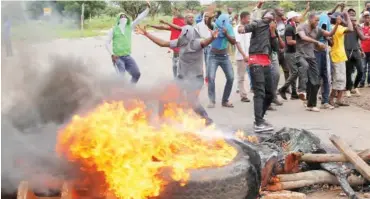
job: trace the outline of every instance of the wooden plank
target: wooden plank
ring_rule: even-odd
[[[309,162],[348,162],[349,160],[342,154],[315,154],[307,153],[303,155],[300,160],[302,161]],[[357,154],[365,161],[370,160],[370,149],[366,149]]]
[[[352,150],[341,138],[335,135],[332,135],[330,138],[331,141],[338,150],[345,155],[348,160],[354,165],[357,171],[363,175],[363,177],[367,179],[368,180],[370,180],[370,166],[363,160],[359,157],[357,153]]]

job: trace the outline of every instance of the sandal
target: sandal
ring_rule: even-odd
[[[222,105],[224,107],[230,108],[234,108],[233,104],[229,102],[223,102]]]

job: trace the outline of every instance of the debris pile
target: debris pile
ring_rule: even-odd
[[[259,137],[259,142],[252,136],[244,136],[238,131],[235,136],[244,141],[244,144],[252,145],[258,152],[261,157],[261,170],[262,176],[261,187],[262,195],[271,192],[280,192],[279,194],[271,193],[261,198],[289,198],[285,195],[296,195],[298,198],[302,196],[293,192],[286,192],[286,190],[298,190],[320,184],[339,185],[347,196],[352,199],[357,198],[355,191],[369,189],[370,185],[370,149],[358,151],[351,149],[339,136],[333,135],[329,138],[334,147],[325,147],[320,143],[320,139],[308,131],[304,130],[289,128],[283,128],[283,129],[269,136]]]

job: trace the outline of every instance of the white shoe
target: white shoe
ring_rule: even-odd
[[[351,92],[350,91],[346,91],[345,94],[346,97],[351,97]]]
[[[329,104],[330,103],[324,103],[326,104],[322,104],[320,108],[323,109],[330,109],[331,110],[335,108],[335,107]]]
[[[309,111],[316,112],[320,112],[320,109],[316,107],[307,107],[306,110]]]

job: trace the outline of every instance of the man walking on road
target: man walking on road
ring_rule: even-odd
[[[264,120],[264,116],[273,99],[273,91],[270,54],[271,54],[273,47],[275,50],[279,48],[277,42],[272,43],[278,36],[276,32],[275,14],[272,10],[268,10],[262,15],[262,19],[256,20],[244,26],[239,26],[238,31],[241,34],[248,33],[252,33],[251,38],[249,52],[249,58],[248,63],[250,67],[251,77],[254,93],[254,112],[255,118],[254,129],[256,133],[259,133],[273,130],[273,126]]]
[[[361,79],[359,87],[364,87],[367,79],[367,82],[368,86],[370,86],[370,40],[364,40],[362,41],[361,42],[361,46],[365,54],[364,62],[363,75],[362,79]],[[363,14],[364,22],[361,26],[364,36],[369,37],[370,37],[370,13],[369,11],[365,11]]]
[[[297,29],[298,35],[296,45],[297,50],[299,57],[298,59],[299,63],[303,68],[303,72],[306,72],[305,78],[305,82],[307,82],[307,96],[306,98],[305,93],[299,93],[300,98],[304,100],[307,98],[307,107],[306,110],[311,111],[318,112],[321,110],[317,108],[317,96],[320,84],[320,75],[319,70],[314,51],[315,51],[315,48],[320,49],[324,49],[327,47],[322,43],[317,40],[322,36],[328,37],[333,35],[337,29],[338,25],[341,21],[337,19],[337,23],[331,32],[325,31],[318,27],[319,18],[315,13],[311,13],[308,19],[308,23],[304,23],[298,26]]]
[[[106,43],[106,48],[111,55],[113,63],[114,63],[120,73],[124,73],[126,71],[132,76],[131,83],[137,83],[141,75],[140,71],[136,62],[131,56],[131,46],[132,42],[131,38],[132,34],[132,29],[138,24],[146,17],[149,12],[150,4],[151,3],[147,2],[147,9],[143,12],[132,22],[130,18],[124,13],[119,13],[116,24],[108,33],[108,39]],[[113,51],[111,48],[113,45]]]
[[[250,43],[251,33],[241,34],[238,33],[238,27],[237,25],[234,30],[236,42],[236,47],[237,49],[235,57],[236,59],[237,73],[238,89],[241,99],[242,102],[250,102],[250,101],[247,96],[247,92],[245,88],[245,76],[247,69],[248,65],[249,53],[249,49]],[[246,12],[242,12],[240,15],[240,26],[244,26],[250,23],[250,13]]]
[[[234,108],[233,104],[229,100],[229,98],[232,90],[234,78],[234,73],[230,58],[227,49],[229,45],[233,45],[236,43],[232,26],[230,22],[227,14],[221,14],[216,20],[214,29],[219,31],[218,37],[212,42],[212,47],[210,57],[210,62],[208,74],[209,81],[208,86],[208,95],[210,102],[208,108],[214,108],[216,103],[215,82],[216,72],[219,65],[225,74],[226,78],[226,82],[222,99],[222,107]]]
[[[203,49],[207,46],[217,37],[218,31],[213,31],[210,38],[205,39],[201,39],[199,33],[190,25],[184,26],[180,36],[177,40],[165,41],[147,32],[145,28],[138,27],[136,32],[145,36],[161,47],[180,48],[178,74],[177,79],[179,86],[186,91],[186,96],[187,100],[192,107],[195,113],[204,118],[207,125],[213,123],[212,119],[210,119],[206,111],[203,107],[199,102],[198,97],[201,89],[204,83],[203,66]]]
[[[287,66],[290,70],[290,74],[284,85],[278,90],[280,95],[283,99],[287,100],[286,92],[291,85],[292,90],[291,95],[291,99],[298,99],[298,96],[296,88],[296,83],[299,76],[299,92],[305,92],[306,84],[304,76],[306,75],[302,67],[298,63],[298,56],[296,52],[296,26],[300,19],[301,15],[295,11],[291,11],[287,13],[287,19],[288,19],[285,31],[285,41],[286,45],[285,56],[285,61]]]

